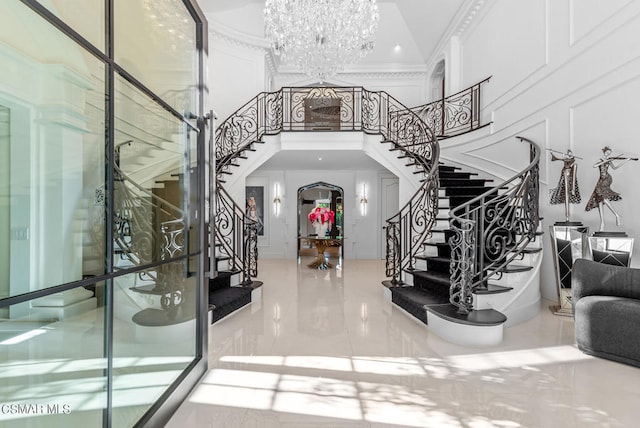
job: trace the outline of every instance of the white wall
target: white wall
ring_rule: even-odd
[[[579,162],[578,179],[582,195],[582,204],[572,206],[572,220],[582,221],[594,231],[599,225],[597,210],[585,212],[584,207],[597,180],[597,170],[592,168],[604,145],[610,145],[616,153],[640,154],[636,125],[640,111],[640,2],[624,0],[607,1],[587,0],[492,0],[487,2],[475,20],[460,36],[463,88],[492,75],[490,82],[483,87],[484,122],[493,121],[490,133],[480,133],[478,138],[468,137],[473,143],[467,149],[442,142],[442,155],[467,165],[488,169],[493,161],[496,165],[513,165],[516,141],[515,134],[531,138],[543,147],[564,151],[569,148],[585,159]],[[635,221],[634,213],[640,211],[640,200],[636,184],[640,171],[640,163],[634,162],[612,172],[613,180],[612,188],[622,194],[623,200],[612,203],[622,216],[623,227],[616,228],[611,214],[606,217],[608,229],[626,231],[631,237],[640,237],[640,223]],[[550,155],[545,151],[541,165],[541,214],[544,218],[545,232],[555,222],[564,220],[564,206],[548,204],[549,188],[557,186],[561,165],[550,163]],[[544,236],[545,250],[542,275],[542,293],[545,298],[556,299],[556,290],[548,234]],[[640,265],[637,255],[631,265]],[[635,254],[640,243],[636,242]]]
[[[380,177],[393,175],[384,172],[372,170],[350,171],[320,170],[258,170],[246,178],[246,186],[265,186],[265,236],[260,238],[258,242],[260,258],[285,258],[292,259],[297,257],[297,192],[300,187],[322,181],[341,187],[344,191],[344,259],[377,259],[379,255],[380,241],[379,237],[383,219],[379,216]],[[280,197],[282,202],[280,215],[276,217],[274,211],[272,202],[275,197],[275,186],[277,182],[280,192]],[[363,182],[366,186],[368,205],[366,215],[362,215],[359,202]]]
[[[218,33],[211,31],[209,45],[210,97],[213,103],[212,107],[222,122],[239,108],[252,99],[259,93],[266,89],[265,58],[263,49],[247,43],[240,43],[231,38],[222,36]],[[211,21],[210,26],[215,30],[216,22]]]

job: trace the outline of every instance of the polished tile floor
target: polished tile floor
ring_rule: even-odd
[[[640,427],[640,369],[584,355],[574,346],[573,319],[551,315],[546,303],[537,318],[505,330],[505,341],[499,346],[486,349],[463,347],[444,342],[423,326],[384,302],[380,280],[384,278],[384,262],[375,260],[348,260],[337,269],[313,270],[305,266],[311,259],[298,262],[291,260],[261,260],[259,280],[264,281],[261,300],[216,323],[209,331],[209,370],[166,426],[173,428],[200,427],[303,427]]]

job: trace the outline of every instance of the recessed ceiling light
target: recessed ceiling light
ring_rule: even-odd
[[[322,157],[319,157],[318,160],[321,161],[322,159]]]
[[[394,47],[394,51],[396,52],[400,52],[402,48],[400,44],[397,43]]]

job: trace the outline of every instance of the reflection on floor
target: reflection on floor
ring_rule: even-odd
[[[384,276],[384,260],[344,260],[342,269],[314,270],[306,266],[313,257],[303,258],[299,262],[286,260],[260,260],[259,280],[264,281],[261,306],[253,304],[211,327],[209,333],[209,371],[169,422],[168,427],[457,427],[625,427],[636,426],[640,412],[636,404],[640,399],[640,369],[584,355],[574,346],[573,319],[566,317],[557,317],[544,309],[537,318],[505,330],[505,342],[491,349],[467,348],[444,342],[425,328],[383,301],[380,281]]]
[[[107,380],[105,375],[106,363],[104,347],[104,307],[100,307],[53,321],[11,320],[0,321],[0,427],[20,428],[79,427],[102,427],[107,398],[106,394]],[[131,321],[134,314],[157,303],[128,290],[135,285],[136,275],[126,275],[116,278],[113,333],[113,426],[130,427],[138,420],[192,361],[195,348],[195,329],[193,322],[154,328],[136,325]]]

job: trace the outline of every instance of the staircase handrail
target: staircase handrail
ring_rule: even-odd
[[[261,92],[235,111],[216,128],[215,137],[215,145],[216,171],[218,175],[235,159],[252,144],[261,140],[264,135],[275,135],[282,131],[282,110],[274,110],[269,100],[273,97],[282,96],[282,89],[271,92]],[[267,107],[273,114],[267,115]],[[236,118],[241,119],[236,122]],[[223,138],[229,136],[233,138]]]
[[[184,211],[180,208],[172,204],[168,201],[160,197],[142,186],[133,180],[118,167],[116,166],[114,169],[116,173],[120,176],[126,181],[140,191],[146,195],[162,203],[162,206],[158,205],[166,214],[176,214],[181,217],[184,215]],[[173,211],[173,213],[164,209],[164,205],[165,206]]]
[[[146,189],[133,180],[118,167],[114,165],[116,192],[115,214],[116,221],[114,233],[114,241],[124,257],[136,266],[153,261],[155,250],[161,251],[159,255],[163,260],[183,251],[184,245],[184,211],[162,198]],[[154,229],[152,218],[154,208],[171,219],[159,223],[158,230]],[[156,281],[157,275],[151,272],[145,272],[144,274]],[[135,188],[141,194],[134,194],[129,186]],[[130,235],[134,233],[141,235],[134,237]],[[160,237],[161,241],[157,242]]]
[[[219,183],[216,187],[216,210],[215,215],[216,221],[214,231],[217,243],[221,245],[221,251],[231,259],[230,271],[235,272],[242,272],[242,285],[250,286],[252,282],[252,277],[256,277],[258,273],[257,266],[258,255],[257,240],[258,222],[247,216],[242,208],[238,205],[224,188]]]
[[[468,314],[473,308],[473,292],[475,287],[487,287],[490,278],[500,278],[506,266],[516,259],[521,259],[528,244],[536,239],[536,233],[539,223],[539,174],[540,146],[525,137],[516,136],[519,140],[530,145],[530,162],[527,167],[507,180],[466,202],[450,211],[452,235],[449,241],[451,247],[450,278],[451,276],[450,302],[457,307],[460,314]]]
[[[439,146],[435,134],[417,114],[384,91],[368,91],[361,87],[284,87],[274,92],[261,92],[241,107],[221,124],[216,131],[216,172],[218,177],[228,169],[234,159],[238,157],[254,143],[260,141],[264,135],[276,135],[283,131],[295,131],[318,130],[316,126],[309,130],[309,122],[304,120],[307,113],[323,116],[323,109],[334,113],[326,122],[311,122],[311,124],[324,124],[323,130],[336,131],[360,131],[370,134],[381,134],[385,142],[394,143],[394,150],[400,150],[414,161],[419,173],[423,174],[422,184],[418,190],[396,215],[387,220],[387,276],[391,277],[394,285],[401,284],[400,272],[404,269],[412,269],[415,256],[423,242],[429,237],[437,215],[437,176],[439,156]],[[226,246],[225,251],[238,262],[232,254],[230,231],[232,218],[246,217],[234,203],[225,205],[229,212],[219,214],[227,218]],[[221,196],[229,196],[218,181]]]
[[[485,125],[480,125],[480,107],[481,85],[489,81],[492,76],[490,76],[485,79],[467,88],[443,98],[421,105],[410,108],[423,119],[436,134],[438,138],[448,138],[476,130]]]

